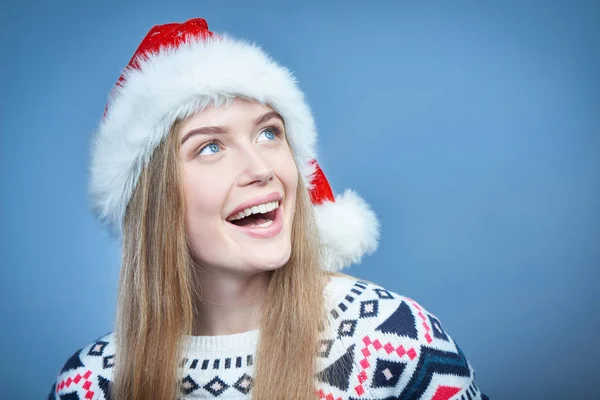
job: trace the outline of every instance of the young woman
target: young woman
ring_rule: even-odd
[[[473,368],[436,318],[414,301],[374,284],[335,272],[375,250],[378,237],[378,220],[365,202],[350,190],[335,198],[315,159],[316,131],[311,113],[291,73],[254,45],[210,32],[204,19],[194,19],[184,23],[156,26],[148,33],[115,86],[94,142],[91,166],[91,190],[97,214],[123,241],[123,257],[115,332],[97,340],[75,353],[63,367],[49,397],[59,399],[156,399],[191,398],[316,399],[484,399],[475,383]]]

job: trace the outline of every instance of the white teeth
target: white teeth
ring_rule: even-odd
[[[261,224],[254,226],[256,227],[265,228],[270,226],[271,224],[272,226],[273,221],[271,220],[267,220],[267,221]]]
[[[265,203],[260,205],[247,208],[231,217],[228,221],[232,221],[241,219],[252,214],[259,214],[259,213],[263,214],[271,211],[279,207],[279,201],[272,201],[274,202]],[[260,225],[256,225],[261,227],[265,226],[269,226],[273,221],[269,221],[264,224]],[[264,225],[268,223],[269,225]]]

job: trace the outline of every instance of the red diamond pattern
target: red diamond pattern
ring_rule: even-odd
[[[358,375],[358,379],[361,384],[367,379],[367,375],[365,371],[363,369]]]
[[[411,348],[407,353],[407,354],[412,361],[417,355],[415,350],[413,349],[415,348]]]
[[[392,353],[394,351],[394,347],[389,341],[384,347],[384,349],[387,353],[388,354]]]
[[[432,339],[429,333],[427,333],[425,334],[425,338],[429,344],[430,343],[432,342]]]
[[[400,345],[396,350],[396,351],[399,356],[400,357],[404,356],[406,353],[406,351],[402,345]]]
[[[357,385],[355,388],[356,393],[360,396],[361,395],[364,393],[364,389],[362,385]]]
[[[343,400],[341,397],[335,398],[332,393],[325,395],[324,391],[321,388],[320,390],[316,392],[316,393],[319,398],[319,399],[332,400]]]
[[[430,327],[425,316],[422,312],[420,307],[414,300],[410,300],[414,307],[418,310],[419,310],[418,315],[423,321],[422,324],[425,328],[426,332],[424,336],[429,345],[432,341],[433,341],[429,332],[431,328]]]
[[[93,373],[89,369],[83,376],[78,373],[73,378],[69,376],[67,379],[64,379],[59,382],[56,387],[56,393],[58,393],[66,387],[67,389],[72,384],[77,385],[83,381],[81,388],[86,391],[84,398],[87,399],[92,399],[95,393],[95,392],[90,390],[92,383],[93,382],[89,379]]]

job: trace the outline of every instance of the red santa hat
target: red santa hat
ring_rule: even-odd
[[[323,269],[336,271],[359,261],[363,255],[374,251],[377,247],[379,228],[377,218],[364,200],[349,189],[339,196],[334,196],[326,178],[316,161],[316,131],[313,117],[302,93],[290,71],[277,63],[256,45],[224,35],[216,35],[209,31],[205,19],[193,19],[183,23],[172,23],[153,27],[143,40],[112,91],[102,121],[94,138],[90,171],[90,189],[94,209],[98,217],[114,231],[120,233],[125,212],[143,167],[147,164],[156,148],[165,137],[176,120],[186,118],[217,99],[241,97],[252,99],[268,105],[281,115],[285,123],[287,136],[295,152],[296,161],[304,182],[309,189],[323,246]]]

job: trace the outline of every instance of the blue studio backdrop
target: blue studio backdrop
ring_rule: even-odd
[[[392,1],[344,1],[288,3],[273,1],[127,1],[7,1],[0,4],[0,88],[0,244],[1,260],[0,399],[38,399],[46,396],[61,366],[74,351],[112,329],[121,249],[90,213],[86,191],[90,137],[102,115],[108,92],[151,25],[204,17],[213,31],[229,33],[256,41],[276,59],[293,70],[314,111],[318,128],[320,162],[335,191],[352,187],[372,205],[383,224],[379,251],[346,271],[415,299],[438,316],[473,364],[480,388],[494,399],[572,399],[590,396],[600,372],[600,350],[595,340],[600,324],[596,294],[600,273],[600,7],[599,1],[458,1],[436,2]]]

